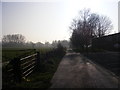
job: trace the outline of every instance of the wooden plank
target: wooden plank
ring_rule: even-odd
[[[9,69],[8,72],[14,71],[13,70],[13,69]]]
[[[33,59],[29,61],[22,64],[20,65],[23,66],[31,62],[36,60],[36,58],[33,58]]]
[[[33,66],[24,72],[23,71],[23,75],[35,67],[36,66]]]
[[[26,77],[34,71],[32,70],[27,74],[24,76]]]
[[[36,53],[37,54],[33,54],[31,55],[20,59],[20,61],[27,59],[36,55],[38,54]]]
[[[34,62],[23,68],[22,67],[23,70],[29,67],[34,64],[35,64],[35,60]]]

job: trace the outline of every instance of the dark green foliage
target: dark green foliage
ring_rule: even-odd
[[[4,75],[3,82],[3,88],[15,88],[13,87],[18,88],[46,88],[46,89],[50,87],[51,84],[50,81],[52,78],[55,72],[56,71],[59,64],[62,58],[65,54],[65,49],[60,45],[59,44],[58,48],[54,49],[48,49],[36,50],[40,52],[40,62],[38,70],[33,72],[33,74],[32,74],[28,77],[27,78],[22,80],[22,83],[16,83],[13,81],[14,82],[9,81],[11,82],[5,82],[8,81],[7,78],[5,74],[8,74],[6,73],[5,72],[6,69],[4,67],[3,77]]]

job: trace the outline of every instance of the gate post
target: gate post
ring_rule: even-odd
[[[36,70],[38,71],[40,67],[40,52],[37,52],[36,61]]]
[[[14,77],[15,81],[20,83],[22,79],[21,67],[20,58],[14,58],[12,61],[13,69]]]

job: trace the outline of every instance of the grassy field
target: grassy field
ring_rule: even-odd
[[[2,51],[2,61],[3,63],[7,61],[9,61],[15,58],[16,57],[22,57],[26,56],[35,52],[35,50],[33,49],[25,49],[21,48],[23,49],[11,48],[3,48]]]
[[[14,58],[17,57],[21,57],[26,56],[35,52],[35,51],[40,52],[40,56],[41,62],[39,68],[40,68],[39,70],[32,73],[28,78],[24,79],[21,83],[17,83],[13,82],[14,83],[4,81],[8,79],[7,78],[3,78],[3,87],[6,88],[6,87],[9,88],[14,88],[12,87],[19,88],[46,88],[46,89],[50,87],[51,85],[50,81],[52,78],[52,77],[54,74],[59,64],[59,63],[64,55],[65,54],[65,50],[59,49],[55,51],[57,52],[53,53],[51,52],[55,50],[56,49],[48,48],[43,48],[35,50],[33,49],[19,49],[13,48],[15,49],[3,49],[2,52],[3,53],[2,56],[3,62],[9,61]],[[51,53],[49,56],[46,56],[46,55],[48,52]],[[4,73],[3,74],[4,76]]]
[[[33,49],[19,48],[3,48],[2,51],[2,62],[10,61],[11,60],[15,58],[16,57],[24,57],[31,54],[35,53],[37,51],[44,54],[45,53],[53,49],[51,48],[47,48]]]
[[[41,53],[45,53],[49,51],[53,50],[53,48],[40,48],[35,50],[38,51]]]

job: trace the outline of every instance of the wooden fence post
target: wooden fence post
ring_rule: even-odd
[[[21,67],[20,62],[20,58],[14,58],[12,61],[13,69],[14,77],[15,81],[20,83],[22,79]]]
[[[40,65],[40,52],[37,52],[36,65],[36,69],[38,72]]]

